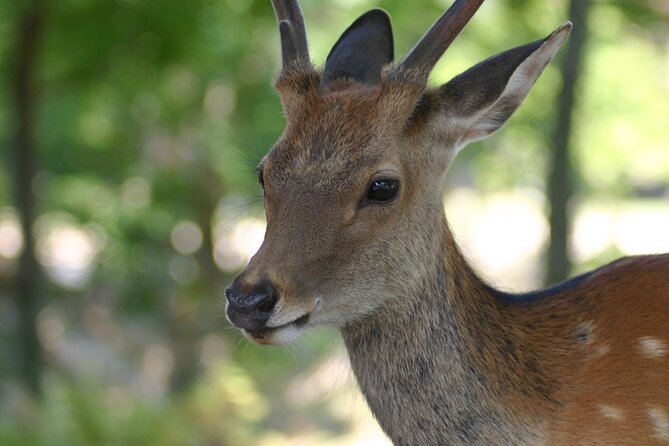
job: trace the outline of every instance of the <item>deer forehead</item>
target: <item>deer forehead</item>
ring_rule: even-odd
[[[266,178],[273,182],[285,182],[305,181],[309,184],[322,183],[354,183],[367,180],[366,176],[372,175],[379,169],[399,170],[402,157],[402,136],[396,128],[388,126],[387,121],[377,111],[375,105],[353,100],[349,97],[334,98],[330,97],[317,107],[309,107],[300,119],[289,119],[284,134],[267,155],[262,163]]]
[[[416,151],[409,157],[406,150],[407,124],[412,122],[412,116],[423,90],[412,77],[413,73],[398,73],[390,71],[384,74],[382,85],[371,87],[344,80],[325,88],[320,87],[317,72],[292,72],[282,74],[276,84],[286,116],[286,128],[283,135],[262,162],[270,181],[293,182],[300,179],[311,183],[355,183],[368,180],[369,176],[382,169],[399,171],[415,158]]]

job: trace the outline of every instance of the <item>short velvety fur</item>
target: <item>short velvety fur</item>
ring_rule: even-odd
[[[321,72],[302,62],[307,58],[304,36],[283,33],[285,66],[276,83],[288,121],[283,135],[259,165],[264,181],[268,229],[260,249],[228,290],[228,315],[239,324],[248,338],[262,344],[288,343],[311,325],[328,324],[340,327],[360,387],[382,428],[396,445],[669,445],[669,255],[625,258],[554,288],[520,295],[504,294],[479,279],[458,249],[444,216],[441,192],[446,170],[455,153],[469,142],[490,135],[510,117],[567,36],[571,25],[565,24],[547,38],[492,57],[438,88],[425,89],[430,66],[405,64],[331,69],[331,73],[349,73],[324,80]],[[348,37],[387,32],[385,19],[375,12],[373,27],[346,33],[337,46],[345,51],[332,60],[364,62]],[[381,179],[399,183],[398,196],[384,202],[369,199],[370,185]],[[298,17],[301,22],[281,29],[304,30],[295,1],[276,2],[280,17]],[[388,53],[388,37],[378,36],[370,45]],[[434,59],[433,48],[448,46],[444,42],[427,46],[426,57]],[[476,10],[463,7],[465,0],[458,0],[456,11]],[[410,60],[422,60],[420,50]]]

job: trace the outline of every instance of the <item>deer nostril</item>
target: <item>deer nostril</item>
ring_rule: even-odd
[[[269,313],[273,310],[276,303],[278,299],[277,294],[274,290],[269,291],[263,299],[263,300],[258,303],[257,309],[261,312],[265,313]]]
[[[271,313],[279,299],[278,293],[272,284],[267,281],[264,281],[252,287],[248,287],[248,293],[241,292],[242,288],[237,284],[233,284],[224,291],[229,304],[230,311],[240,313],[245,313],[249,315],[256,313],[256,317],[267,317]]]

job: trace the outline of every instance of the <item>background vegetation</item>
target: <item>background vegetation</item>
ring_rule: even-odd
[[[262,349],[245,342],[223,317],[222,290],[262,240],[263,220],[253,168],[281,132],[284,120],[270,81],[279,69],[279,41],[274,17],[268,0],[3,0],[0,6],[0,445],[220,445],[383,444],[350,379],[336,332],[324,329],[289,349]],[[508,288],[530,288],[629,253],[669,250],[669,6],[662,0],[489,0],[435,70],[432,81],[440,83],[493,53],[542,37],[570,16],[581,33],[549,68],[511,123],[499,134],[464,151],[453,167],[446,202],[450,220],[471,258],[490,279]],[[406,52],[450,2],[445,0],[303,0],[313,60],[320,65],[341,31],[359,14],[372,7],[383,7],[393,15],[397,55]]]

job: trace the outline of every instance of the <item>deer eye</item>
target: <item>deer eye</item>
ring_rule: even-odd
[[[380,179],[372,182],[367,192],[367,199],[371,201],[380,202],[386,202],[392,200],[397,194],[399,190],[399,181],[388,179]]]

